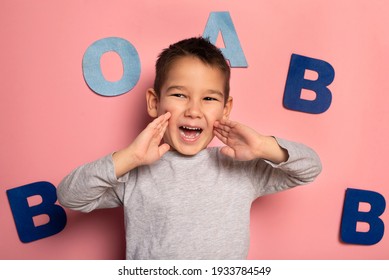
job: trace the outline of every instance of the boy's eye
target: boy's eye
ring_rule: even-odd
[[[175,94],[171,94],[171,96],[182,98],[186,97],[185,96],[184,94],[178,93],[173,93]]]
[[[215,98],[211,97],[205,97],[204,100],[209,101],[219,101]]]

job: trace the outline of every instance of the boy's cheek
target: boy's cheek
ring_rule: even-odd
[[[168,106],[168,104],[164,104],[166,103],[162,101],[158,103],[157,112],[158,110],[158,115],[161,115],[166,113],[169,112],[172,114],[174,113],[172,112],[174,108],[170,108],[173,106]]]
[[[172,141],[171,142],[170,137],[168,131],[166,131],[163,137],[163,142],[168,144],[172,147],[170,148],[173,148]]]
[[[160,116],[167,113],[167,112],[171,112],[170,111],[162,108],[159,108],[157,111],[158,116]]]

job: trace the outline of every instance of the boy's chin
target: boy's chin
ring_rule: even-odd
[[[178,153],[185,156],[193,156],[197,154],[203,150],[207,148],[207,145],[203,146],[183,145],[177,146],[171,145],[170,146],[170,150]]]
[[[201,148],[196,148],[198,149],[192,148],[191,149],[185,148],[177,148],[171,147],[170,151],[174,151],[182,155],[187,156],[193,156],[197,154],[201,151],[205,149],[207,147]]]

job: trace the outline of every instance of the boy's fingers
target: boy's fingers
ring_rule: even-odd
[[[168,124],[168,122],[164,122],[166,123],[162,124],[159,134],[160,138],[162,139],[165,132],[167,128]]]
[[[169,119],[171,115],[170,112],[167,112],[167,113],[160,116],[155,119],[151,122],[149,123],[148,127],[154,130],[159,134],[161,131],[161,130],[165,131],[167,126],[168,126],[168,119]]]
[[[168,112],[166,113],[162,115],[161,115],[152,121],[151,123],[153,123],[157,126],[165,122],[167,122],[171,115],[171,114],[172,113]]]
[[[167,112],[164,114],[160,116],[163,117],[163,121],[161,122],[167,122],[171,116],[171,113],[169,112]]]
[[[227,143],[227,137],[223,136],[219,131],[215,130],[214,131],[215,136],[225,144]]]
[[[228,132],[232,130],[237,124],[238,123],[229,120],[225,120],[223,119],[219,121],[216,121],[214,125],[214,126],[218,128]]]
[[[160,146],[159,147],[159,153],[161,157],[167,152],[170,150],[170,146],[167,144],[165,143]]]
[[[223,147],[222,147],[220,151],[221,151],[221,153],[229,157],[234,158],[235,158],[235,151],[231,148],[229,146],[225,146]]]
[[[229,134],[229,130],[225,130],[221,128],[215,128],[214,131],[216,131],[221,135],[226,138],[228,138]]]

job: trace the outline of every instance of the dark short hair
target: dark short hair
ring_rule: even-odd
[[[192,56],[198,58],[204,63],[220,70],[223,74],[225,78],[224,92],[225,98],[224,102],[228,101],[230,88],[230,68],[220,49],[211,43],[208,39],[201,37],[193,37],[191,38],[185,39],[171,45],[160,53],[156,62],[156,75],[154,83],[154,89],[158,97],[160,96],[160,92],[163,85],[167,78],[168,73],[172,64],[179,58],[187,56]]]

